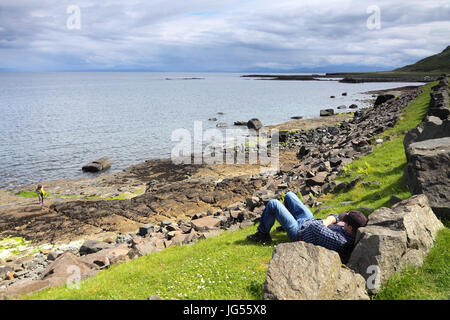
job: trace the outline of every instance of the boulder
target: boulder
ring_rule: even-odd
[[[331,157],[329,162],[332,167],[336,167],[340,165],[342,163],[342,159],[339,157],[337,156],[333,156]]]
[[[365,282],[362,276],[343,266],[338,253],[319,246],[303,242],[294,242],[292,243],[283,243],[276,246],[274,250],[273,256],[269,264],[266,280],[264,286],[263,299],[270,300],[340,300],[346,299],[359,300],[363,299],[368,301],[369,297],[365,289]]]
[[[366,227],[359,228],[355,241],[355,247],[351,254],[347,265],[356,272],[362,275],[372,285],[368,287],[369,292],[376,293],[379,289],[379,284],[385,283],[394,273],[402,271],[404,267],[410,265],[421,266],[425,256],[433,245],[437,231],[444,226],[434,214],[425,195],[417,195],[394,205],[391,209],[384,207],[374,211],[370,216]]]
[[[80,261],[85,262],[92,265],[93,264],[97,265],[100,268],[105,268],[110,266],[110,265],[129,260],[129,256],[128,255],[130,251],[127,244],[125,243],[109,249],[104,249],[94,253],[86,255],[80,258]]]
[[[216,124],[216,127],[221,128],[227,127],[227,123],[224,122],[220,122]]]
[[[1,281],[7,278],[8,274],[9,274],[14,271],[14,270],[15,269],[10,266],[0,266],[0,281]]]
[[[359,107],[355,104],[352,104],[348,107],[351,109],[356,109]]]
[[[412,194],[425,194],[430,202],[430,206],[437,215],[450,218],[450,137],[445,138],[433,139],[412,143],[406,150],[407,163],[405,167],[404,178],[404,182],[409,188]]]
[[[297,159],[301,160],[311,152],[311,149],[307,148],[303,145],[302,145],[299,150],[297,154],[296,155]]]
[[[48,266],[46,270],[42,273],[39,280],[48,280],[51,286],[60,286],[72,281],[81,281],[93,276],[97,273],[99,269],[97,265],[85,262],[81,260],[71,252],[68,251],[64,253]]]
[[[195,231],[201,232],[202,231],[206,231],[216,229],[219,227],[221,220],[217,218],[209,216],[193,220],[191,222]]]
[[[334,109],[322,109],[324,110],[320,110],[320,115],[321,117],[330,116],[334,115]]]
[[[444,81],[440,81],[439,85],[434,86],[430,95],[431,97],[429,106],[428,115],[436,116],[443,120],[448,119],[450,115],[448,83]]]
[[[52,252],[54,251],[50,252],[49,252],[47,256],[47,260],[49,261],[53,261],[57,259],[57,256],[58,258],[61,254],[57,252]]]
[[[303,116],[292,116],[291,119],[297,120],[302,119],[303,119]]]
[[[164,249],[165,248],[164,239],[162,238],[156,237],[153,237],[149,238],[141,238],[133,239],[131,249],[133,250],[128,255],[132,257],[137,256],[141,256],[160,251]]]
[[[390,94],[386,94],[382,95],[379,95],[376,100],[374,104],[374,106],[377,106],[391,99],[395,98],[395,96]]]
[[[254,208],[258,206],[259,206],[260,202],[260,198],[255,196],[247,197],[245,203],[247,208],[249,208],[249,210],[253,211]]]
[[[172,241],[172,245],[179,245],[188,244],[197,240],[199,236],[196,231],[192,229],[190,232],[191,233],[179,234],[175,235],[171,240]]]
[[[82,170],[86,172],[97,172],[106,170],[110,168],[111,166],[110,158],[104,157],[102,158],[101,158],[89,163],[82,167]]]
[[[104,249],[112,248],[113,246],[114,245],[108,243],[99,241],[91,240],[86,240],[82,245],[79,250],[80,256],[94,253]]]
[[[145,224],[147,225],[140,226],[139,229],[138,234],[143,237],[144,237],[149,234],[153,233],[155,230],[155,226],[152,224]]]
[[[235,121],[234,124],[236,126],[246,126],[247,124],[247,122],[243,121]]]
[[[325,171],[317,173],[314,177],[309,178],[306,180],[306,184],[309,186],[323,185],[325,182],[327,175],[328,177],[328,172]]]
[[[247,125],[248,129],[258,130],[262,128],[262,123],[259,119],[255,118],[253,118],[247,122]]]
[[[278,138],[279,142],[286,142],[288,139],[289,135],[289,131],[287,130],[280,130],[278,134],[279,137]]]
[[[440,118],[432,116],[427,116],[424,120],[419,126],[408,131],[405,137],[403,143],[406,150],[411,143],[418,142],[426,140],[435,139],[446,137],[450,137],[450,119],[442,120]]]
[[[50,280],[38,280],[22,279],[12,284],[4,290],[0,290],[0,299],[13,298],[39,291],[50,287]]]

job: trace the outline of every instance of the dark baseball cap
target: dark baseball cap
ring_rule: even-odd
[[[363,213],[359,211],[355,210],[352,210],[348,212],[344,212],[340,213],[338,217],[339,221],[343,221],[345,222],[356,229],[360,227],[364,227],[367,223],[367,219]]]

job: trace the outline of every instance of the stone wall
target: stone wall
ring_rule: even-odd
[[[444,226],[434,214],[425,195],[416,195],[395,205],[391,209],[382,207],[370,214],[367,226],[359,229],[357,233],[356,243],[347,265],[372,283],[368,283],[368,289],[372,294],[395,273],[400,272],[408,265],[421,266],[424,258],[432,247],[438,230]]]
[[[385,282],[395,273],[401,272],[406,266],[421,266],[424,258],[432,247],[437,233],[443,226],[431,209],[425,195],[416,195],[395,205],[391,208],[381,208],[371,213],[367,226],[358,230],[355,247],[346,266],[342,264],[338,254],[330,250],[304,242],[286,243],[277,246],[270,262],[265,284],[263,298],[272,300],[335,299],[348,299],[357,300],[369,298],[368,294],[376,293]]]
[[[411,130],[405,135],[404,144],[407,161],[403,181],[406,186],[408,186],[412,194],[425,194],[428,198],[433,211],[439,216],[450,218],[450,210],[449,206],[450,200],[450,112],[448,78],[444,77],[433,89],[431,93],[431,99],[428,114],[419,126]]]

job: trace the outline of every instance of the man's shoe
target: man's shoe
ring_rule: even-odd
[[[255,234],[249,235],[247,236],[247,240],[251,241],[252,242],[260,242],[262,243],[267,242],[271,242],[272,240],[272,239],[269,233],[263,233],[259,231],[258,230]]]

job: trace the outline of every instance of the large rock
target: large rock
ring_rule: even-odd
[[[191,222],[195,230],[200,232],[205,231],[217,229],[220,226],[221,220],[217,218],[209,216],[193,220]]]
[[[131,256],[141,256],[160,251],[164,249],[165,247],[164,239],[157,236],[153,236],[155,237],[147,238],[141,238],[133,239],[132,244],[132,250],[130,253]]]
[[[449,97],[448,82],[445,80],[441,80],[438,85],[434,86],[430,95],[431,97],[428,113],[428,115],[436,116],[443,120],[447,119],[450,115]]]
[[[434,139],[417,142],[410,144],[406,151],[407,163],[405,167],[404,182],[409,188],[412,194],[425,194],[428,198],[433,211],[440,216],[450,216],[450,136],[444,138]]]
[[[328,175],[328,172],[325,171],[317,173],[314,177],[306,179],[306,184],[309,186],[314,186],[318,185],[320,186],[324,184]]]
[[[48,280],[51,286],[60,286],[73,281],[75,282],[84,280],[95,275],[99,269],[97,265],[89,263],[82,261],[76,256],[68,251],[64,253],[53,262],[47,268],[41,275],[39,280]]]
[[[284,243],[277,245],[274,251],[272,259],[269,264],[268,271],[264,287],[263,299],[274,300],[312,300],[335,299],[340,300],[347,299],[358,300],[362,299],[367,300],[369,298],[365,289],[365,282],[362,276],[343,266],[339,256],[336,252],[304,242],[294,242],[292,243]]]
[[[395,96],[390,94],[386,94],[382,95],[379,95],[376,100],[374,104],[374,106],[377,106],[391,99],[395,98]]]
[[[4,290],[0,290],[0,299],[13,298],[39,291],[50,287],[50,280],[35,280],[23,279],[14,283],[8,287]]]
[[[320,115],[321,117],[330,116],[334,115],[334,110],[332,109],[322,109],[324,110],[320,110]]]
[[[250,129],[258,130],[262,128],[262,123],[259,119],[255,118],[253,118],[247,122],[247,126],[249,130]]]
[[[426,140],[435,139],[446,137],[450,137],[450,119],[442,120],[440,118],[433,116],[427,116],[424,120],[420,125],[413,129],[409,131],[405,136],[403,143],[406,150],[411,143],[418,142]]]
[[[97,172],[106,170],[110,168],[111,166],[110,159],[106,157],[105,157],[98,159],[89,163],[82,167],[82,170],[88,172]]]
[[[4,280],[8,275],[10,273],[14,271],[14,268],[10,266],[0,266],[0,281]]]
[[[80,255],[85,255],[95,253],[99,251],[104,249],[108,249],[113,247],[113,245],[105,242],[92,240],[86,240],[82,245],[79,250]]]
[[[94,264],[101,268],[105,268],[111,266],[109,265],[115,264],[120,262],[124,262],[129,260],[129,255],[130,249],[126,243],[124,243],[112,248],[104,249],[94,253],[86,255],[80,258],[80,261],[85,262],[91,265]]]
[[[367,280],[369,292],[373,293],[379,291],[379,284],[385,283],[394,273],[402,271],[404,267],[410,265],[421,266],[425,256],[433,245],[438,230],[443,227],[442,223],[438,220],[433,212],[425,195],[416,195],[395,205],[391,208],[381,208],[373,212],[370,216],[367,226],[358,229],[354,248],[347,265],[360,274]]]

